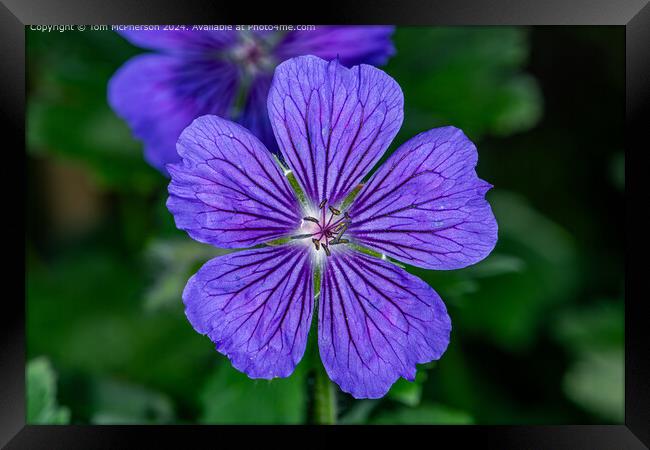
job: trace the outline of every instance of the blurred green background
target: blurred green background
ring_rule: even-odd
[[[405,122],[391,150],[418,132],[450,123],[463,129],[479,148],[478,174],[496,187],[488,194],[500,227],[500,239],[492,255],[474,267],[448,272],[407,269],[426,280],[445,300],[453,323],[452,340],[446,353],[438,363],[421,366],[414,384],[400,379],[384,399],[359,401],[337,391],[339,423],[521,424],[623,423],[623,317],[624,279],[623,234],[624,157],[623,148],[624,81],[623,27],[538,27],[534,28],[470,27],[465,28],[398,28],[394,37],[397,53],[384,69],[401,84],[405,97]],[[302,363],[291,378],[257,382],[234,370],[208,339],[194,332],[184,316],[180,294],[189,276],[220,250],[196,243],[176,228],[165,207],[167,180],[143,161],[141,146],[106,104],[106,83],[117,68],[140,51],[110,31],[47,33],[26,30],[28,58],[27,345],[28,422],[33,423],[300,423],[307,421],[305,368]]]

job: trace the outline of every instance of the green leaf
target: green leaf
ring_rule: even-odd
[[[382,403],[381,400],[357,400],[345,414],[339,419],[338,423],[344,425],[366,424],[369,417],[376,408]]]
[[[437,424],[452,425],[466,425],[474,423],[473,418],[465,412],[452,409],[442,405],[434,404],[423,404],[416,408],[409,408],[403,407],[393,411],[383,412],[369,422],[373,424],[380,424],[384,425],[393,424],[433,425]]]
[[[422,385],[419,383],[413,382],[400,378],[392,387],[388,394],[389,397],[411,407],[419,405],[422,394]]]
[[[169,239],[156,239],[149,244],[145,252],[145,257],[149,263],[150,272],[154,274],[154,280],[144,296],[145,308],[150,311],[170,308],[181,304],[182,292],[189,278],[209,259],[228,253],[232,251],[227,249],[216,249],[212,246],[196,242],[186,237]]]
[[[427,378],[426,366],[420,365],[417,371],[415,380],[412,382],[400,377],[391,388],[388,393],[388,397],[392,399],[400,402],[408,406],[414,407],[419,404],[422,396],[423,385]]]
[[[477,278],[490,277],[523,272],[526,268],[526,263],[522,258],[515,256],[496,253],[492,253],[490,256],[480,263],[469,267],[465,272],[468,276]]]
[[[624,315],[623,302],[619,301],[600,301],[589,306],[575,307],[563,311],[558,317],[552,330],[554,337],[567,348],[575,358],[564,377],[563,386],[567,397],[586,410],[604,419],[622,423],[624,418]]]
[[[106,188],[127,192],[149,193],[165,180],[144,161],[141,143],[134,139],[126,123],[116,116],[107,103],[107,83],[115,71],[134,53],[134,49],[116,33],[94,32],[41,33],[27,31],[27,37],[29,94],[27,101],[27,146],[30,153],[36,156],[53,156],[82,162],[91,169],[97,183]]]
[[[591,351],[583,355],[568,371],[564,379],[563,387],[568,397],[586,410],[598,415],[605,419],[620,423],[624,423],[624,358],[623,347],[618,349]]]
[[[227,361],[223,361],[210,377],[201,394],[201,401],[203,405],[203,412],[200,418],[200,423],[213,424],[294,424],[303,423],[305,419],[306,388],[302,365],[288,378],[268,380],[254,380],[233,368]]]
[[[624,348],[624,311],[622,301],[601,301],[592,305],[567,309],[561,312],[553,325],[552,332],[556,339],[575,354],[582,354],[594,349],[606,350]]]
[[[390,61],[386,69],[402,86],[406,100],[403,136],[409,137],[414,132],[421,132],[438,126],[453,125],[462,129],[476,140],[485,134],[505,135],[526,130],[538,123],[542,110],[542,97],[536,81],[522,70],[528,56],[527,30],[519,28],[495,27],[431,28],[408,27],[397,29],[394,40],[398,53]]]
[[[111,379],[100,379],[93,382],[91,399],[93,414],[91,418],[91,423],[96,424],[162,424],[174,422],[174,414],[171,400],[164,395],[147,388],[122,381]]]
[[[40,357],[30,360],[26,370],[27,384],[27,424],[68,424],[70,419],[70,413],[69,409],[58,405],[56,399],[57,393],[56,382],[56,375],[48,359],[44,357]]]
[[[180,398],[191,407],[198,408],[198,392],[215,357],[214,345],[207,338],[195,332],[182,312],[182,303],[178,300],[178,309],[157,311],[153,314],[143,308],[143,295],[147,286],[144,265],[138,258],[125,258],[120,249],[108,248],[94,244],[75,250],[67,248],[54,263],[43,259],[41,266],[29,265],[27,280],[27,303],[29,311],[26,328],[29,356],[47,354],[58,366],[66,367],[68,373],[81,374],[107,374],[164,392],[175,399]],[[71,405],[75,413],[84,405]],[[91,420],[89,415],[79,420]]]

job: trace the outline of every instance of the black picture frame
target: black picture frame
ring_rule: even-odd
[[[641,449],[650,447],[650,340],[643,311],[647,295],[635,296],[633,283],[638,283],[631,254],[643,255],[648,240],[635,241],[633,236],[646,236],[644,221],[634,221],[633,212],[649,200],[647,194],[636,192],[642,164],[635,164],[643,151],[649,151],[646,133],[650,120],[650,9],[647,0],[548,0],[543,2],[532,0],[393,1],[389,0],[358,1],[351,5],[329,1],[314,9],[267,6],[268,11],[242,4],[186,0],[179,2],[149,0],[134,2],[115,0],[110,2],[70,0],[2,0],[0,7],[0,45],[2,60],[0,67],[0,108],[6,146],[4,156],[15,157],[16,161],[4,160],[2,175],[10,195],[5,194],[4,236],[15,236],[20,217],[24,220],[25,188],[25,26],[32,24],[180,23],[393,23],[405,25],[612,25],[626,27],[626,228],[627,232],[625,322],[625,425],[489,426],[450,426],[418,427],[386,431],[379,427],[346,427],[345,432],[355,431],[366,437],[415,432],[425,434],[440,448],[446,448],[440,441],[453,442],[455,448],[542,449]],[[145,447],[183,445],[203,440],[215,446],[224,440],[223,433],[248,433],[239,427],[192,426],[41,426],[25,424],[25,336],[24,277],[5,271],[6,285],[14,284],[19,288],[11,295],[6,289],[0,320],[0,444],[10,449],[131,448],[143,443]],[[341,428],[279,427],[265,427],[259,436],[289,432],[297,443],[316,432],[341,433]],[[12,238],[16,245],[13,256],[4,251],[6,267],[24,271],[24,242]],[[294,17],[299,11],[306,15]]]

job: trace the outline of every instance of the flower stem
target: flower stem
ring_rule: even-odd
[[[314,370],[313,397],[313,415],[312,420],[314,424],[331,425],[336,423],[336,414],[335,389],[322,365],[319,360]]]
[[[307,378],[307,421],[309,424],[330,425],[336,423],[337,416],[336,407],[336,390],[327,373],[321,361],[317,342],[316,333],[310,333],[310,338],[308,342],[307,352],[309,364],[309,370]],[[320,273],[315,278],[315,284],[320,285]],[[318,303],[316,303],[316,312],[318,309]]]
[[[336,424],[337,415],[336,406],[336,390],[327,373],[321,361],[317,339],[317,334],[314,330],[308,337],[307,352],[310,370],[307,379],[308,398],[307,411],[307,420],[309,424],[330,425]],[[315,297],[314,317],[318,317],[320,295],[321,275],[321,271],[318,267],[314,274],[314,292],[318,292]]]

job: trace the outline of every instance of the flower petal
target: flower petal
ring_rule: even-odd
[[[177,147],[182,163],[167,165],[171,178],[167,207],[174,216],[178,228],[186,231],[193,239],[224,248],[245,248],[288,235],[299,227],[301,218],[298,202],[288,183],[266,148],[255,136],[239,125],[216,116],[206,115],[195,120],[181,134]]]
[[[237,32],[225,30],[223,31],[215,31],[172,29],[152,30],[124,30],[117,32],[134,45],[143,48],[154,50],[160,50],[170,52],[181,52],[185,53],[190,52],[205,52],[221,50],[228,47],[237,41]]]
[[[476,147],[459,129],[452,127],[442,127],[422,133],[403,144],[372,177],[349,209],[352,222],[348,232],[359,243],[409,264],[425,268],[442,270],[461,268],[475,263],[486,257],[493,249],[497,240],[497,223],[484,194],[493,186],[477,177],[475,170],[478,158]]]
[[[391,39],[394,30],[394,26],[317,26],[316,30],[302,31],[294,31],[287,33],[274,51],[281,61],[295,56],[308,55],[314,55],[327,60],[338,58],[341,64],[348,66],[361,63],[376,65],[383,65],[395,52]]]
[[[271,123],[281,151],[309,198],[316,204],[327,198],[330,204],[336,204],[344,198],[379,159],[394,137],[402,123],[403,115],[403,96],[399,85],[384,72],[371,66],[362,65],[347,69],[335,60],[328,62],[313,56],[304,56],[291,59],[279,65],[276,69],[269,94],[268,107]]]
[[[423,281],[388,262],[352,251],[337,253],[327,260],[322,277],[319,317],[319,346],[321,358],[329,376],[345,391],[357,398],[381,398],[399,377],[413,381],[416,371],[416,363],[424,363],[441,358],[449,343],[451,323],[444,304],[436,292]]]
[[[186,315],[196,331],[209,337],[216,345],[216,349],[230,359],[234,367],[254,378],[269,378],[289,376],[304,354],[313,310],[313,283],[310,257],[304,246],[290,246],[268,247],[233,253],[215,258],[207,262],[188,282],[183,294]]]
[[[140,55],[130,60],[118,70],[109,82],[108,91],[108,100],[114,111],[128,123],[136,137],[144,141],[145,147],[145,157],[150,164],[165,173],[165,164],[175,162],[180,159],[176,152],[175,144],[181,132],[195,118],[204,114],[225,114],[233,101],[235,88],[238,82],[236,68],[226,63],[216,60],[187,60],[165,55]]]

